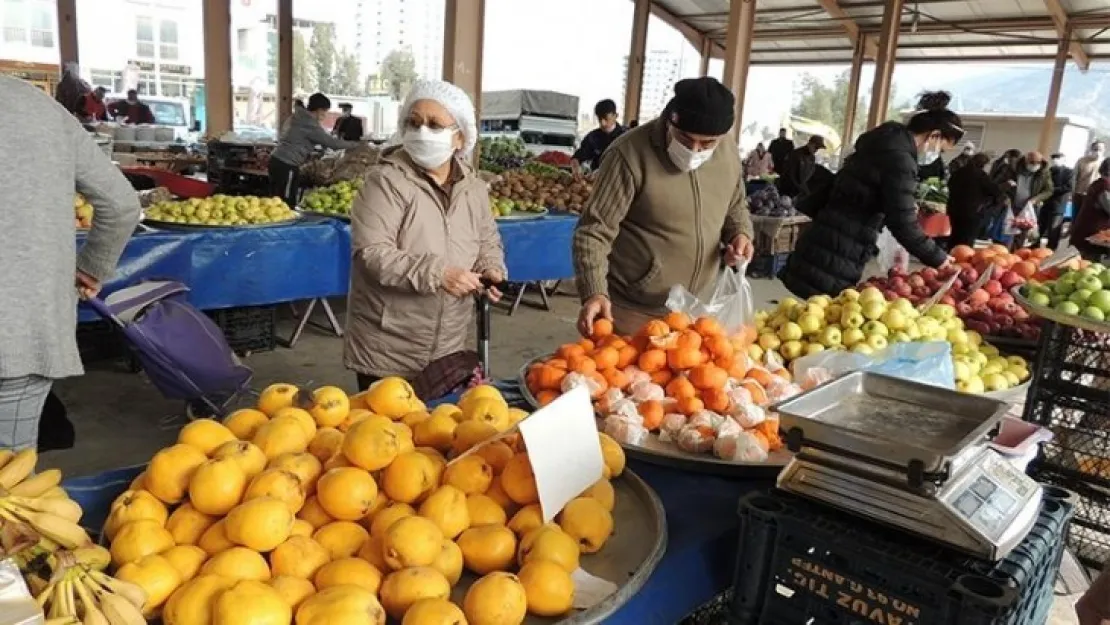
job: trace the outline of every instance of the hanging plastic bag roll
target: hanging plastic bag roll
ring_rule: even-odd
[[[704,303],[695,295],[691,293],[681,284],[672,286],[665,304],[669,310],[683,312],[694,318],[709,316],[716,319],[729,335],[737,333],[744,327],[754,324],[753,296],[750,284],[746,278],[747,261],[741,261],[735,268],[725,267],[720,273],[709,301]]]

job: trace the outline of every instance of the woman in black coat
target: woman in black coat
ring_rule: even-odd
[[[847,159],[828,190],[813,189],[810,198],[801,198],[799,208],[814,220],[801,236],[780,277],[788,289],[802,298],[820,294],[834,295],[859,283],[866,263],[878,253],[877,240],[884,225],[908,252],[929,266],[940,267],[948,262],[948,255],[924,234],[917,220],[915,193],[919,163],[930,163],[960,140],[964,134],[960,117],[946,108],[951,96],[941,92],[922,95],[918,112],[907,123],[887,122],[861,135],[855,145],[855,151]]]
[[[951,233],[949,238],[950,248],[960,244],[972,246],[983,225],[983,218],[992,214],[987,209],[1000,203],[1005,195],[1003,187],[991,178],[985,169],[990,157],[983,153],[978,153],[964,166],[953,172],[948,184],[949,196],[947,206],[947,213],[951,226]]]

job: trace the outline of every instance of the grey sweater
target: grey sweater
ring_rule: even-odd
[[[76,268],[102,281],[111,277],[124,247],[140,217],[139,201],[130,184],[73,116],[42,91],[23,81],[0,76],[0,153],[5,155],[0,171],[0,379],[36,375],[54,379],[76,375],[83,371],[76,344]],[[79,254],[76,249],[74,223],[74,193],[82,193],[94,208],[92,227]],[[34,111],[30,118],[23,112]]]
[[[335,150],[359,147],[361,142],[345,141],[332,136],[323,128],[314,116],[305,109],[298,108],[289,119],[288,127],[284,128],[278,145],[271,154],[271,158],[279,160],[291,166],[300,167],[311,155],[316,146],[321,145]]]

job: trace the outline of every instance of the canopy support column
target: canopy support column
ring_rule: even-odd
[[[293,70],[293,0],[277,0],[276,22],[278,39],[277,76],[276,120],[279,133],[285,121],[292,115]]]
[[[1052,75],[1044,119],[1042,125],[1039,141],[1039,150],[1046,158],[1053,149],[1052,142],[1055,127],[1060,93],[1071,46],[1071,26],[1064,28],[1063,34],[1059,42]]]
[[[708,76],[709,72],[709,65],[712,54],[712,41],[711,41],[708,36],[702,38],[700,53],[700,59],[699,76],[704,77]]]
[[[205,60],[206,134],[218,136],[233,129],[233,93],[231,63],[230,28],[230,0],[203,0],[203,13]]]
[[[862,70],[869,38],[866,34],[861,34],[856,40],[850,72],[847,93],[847,101],[845,105],[845,115],[841,146],[841,159],[850,150],[854,140],[854,129],[857,113]]]
[[[756,9],[756,0],[733,0],[730,5],[727,27],[726,47],[724,73],[724,85],[732,91],[735,96],[735,126],[738,138],[742,128],[742,121],[746,92],[746,87],[751,55]]]
[[[652,4],[651,0],[635,0],[633,19],[633,26],[629,54],[627,60],[624,109],[621,114],[626,124],[639,118],[646,50],[648,27]]]
[[[885,119],[888,107],[897,50],[904,0],[889,0],[884,10],[879,37],[879,48],[876,56],[875,75],[871,95],[868,122],[868,128],[874,127],[882,123]]]
[[[484,34],[484,22],[485,0],[446,0],[445,9],[443,68],[443,80],[453,83],[469,95],[473,102],[480,132],[481,126],[481,104]],[[477,166],[478,151],[477,146],[474,151],[475,166]]]
[[[58,35],[58,43],[60,55],[60,63],[63,67],[68,62],[79,63],[79,54],[77,22],[76,0],[57,0],[56,6]]]

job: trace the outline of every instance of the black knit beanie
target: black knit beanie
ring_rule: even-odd
[[[727,133],[734,123],[735,96],[722,84],[712,77],[682,79],[674,85],[675,94],[665,108],[664,115],[666,120],[685,132],[701,135],[717,136]]]

